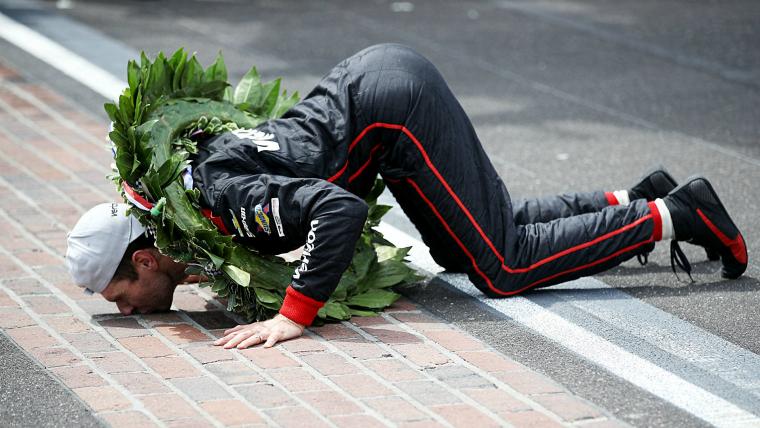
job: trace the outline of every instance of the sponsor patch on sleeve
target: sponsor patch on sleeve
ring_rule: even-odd
[[[279,203],[279,198],[271,198],[271,206],[272,214],[277,232],[279,237],[284,237],[285,235],[280,216]]]
[[[268,215],[270,211],[270,203],[263,206],[261,204],[257,204],[254,209],[255,211],[255,221],[257,225],[257,232],[263,232],[270,236],[271,233],[270,220]]]

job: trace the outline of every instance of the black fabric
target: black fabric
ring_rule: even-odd
[[[304,244],[314,219],[319,219],[315,245],[304,272],[293,282],[296,290],[323,302],[332,291],[349,262],[367,210],[360,197],[367,194],[379,172],[405,212],[418,229],[435,260],[450,271],[466,272],[476,287],[491,295],[508,295],[531,287],[549,285],[604,270],[640,252],[642,246],[652,241],[653,223],[646,201],[635,201],[628,207],[608,206],[603,192],[573,194],[516,202],[513,210],[511,198],[483,149],[465,113],[434,66],[410,48],[389,44],[369,47],[337,65],[308,96],[282,118],[265,123],[255,130],[222,135],[204,143],[195,162],[194,177],[206,204],[242,242],[268,252],[279,252]],[[279,202],[284,238],[272,230],[265,233],[252,215],[258,206],[270,205],[275,196]],[[256,237],[249,237],[243,224],[241,233],[234,224],[233,215],[239,223],[242,208],[248,213],[245,222]]]

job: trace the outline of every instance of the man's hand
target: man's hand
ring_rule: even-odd
[[[275,317],[269,320],[245,325],[239,325],[231,329],[225,330],[225,336],[215,341],[213,345],[222,346],[226,349],[236,348],[243,349],[263,343],[265,348],[271,347],[280,341],[283,341],[301,336],[306,327],[295,322],[278,313]]]

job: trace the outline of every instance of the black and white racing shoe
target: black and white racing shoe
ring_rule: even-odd
[[[658,165],[642,176],[638,183],[637,183],[628,190],[629,199],[632,201],[636,199],[645,199],[648,201],[652,201],[658,198],[664,198],[672,190],[677,186],[677,182],[666,170],[662,165]]]
[[[656,165],[643,175],[639,181],[628,190],[629,200],[642,199],[652,201],[658,198],[663,198],[678,185],[677,182],[662,165]],[[654,242],[644,248],[643,252],[637,256],[638,260],[641,265],[646,265],[648,261],[648,256],[654,249]],[[717,249],[710,247],[704,247],[708,260],[712,261],[716,261],[720,259],[720,255]]]
[[[709,181],[703,177],[695,176],[690,178],[684,183],[672,190],[663,200],[670,213],[673,225],[675,237],[671,244],[671,260],[674,271],[676,263],[690,274],[691,269],[688,261],[678,245],[678,241],[684,241],[711,249],[717,252],[722,262],[722,277],[730,279],[736,279],[745,272],[748,261],[748,255],[745,243],[742,235],[732,220]]]

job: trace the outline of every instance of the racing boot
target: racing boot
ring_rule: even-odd
[[[637,199],[645,199],[648,201],[652,201],[658,198],[663,198],[673,189],[677,186],[677,182],[666,170],[662,165],[657,165],[641,177],[640,181],[633,186],[628,191],[630,201]]]
[[[629,200],[642,199],[649,201],[659,198],[663,198],[672,190],[677,186],[677,182],[662,165],[655,165],[649,172],[645,173],[639,181],[628,190]],[[643,252],[636,257],[642,266],[647,264],[649,253],[654,250],[655,245],[652,243],[644,247]],[[710,247],[704,247],[708,260],[713,261],[719,260],[720,256],[717,249]]]
[[[748,255],[745,243],[742,235],[730,217],[712,186],[707,179],[697,176],[689,178],[686,182],[672,190],[663,200],[671,216],[675,238],[671,242],[671,262],[674,272],[676,263],[690,275],[691,268],[689,263],[679,246],[678,241],[684,241],[715,250],[718,254],[722,262],[722,277],[729,279],[736,279],[745,272],[748,261]]]

